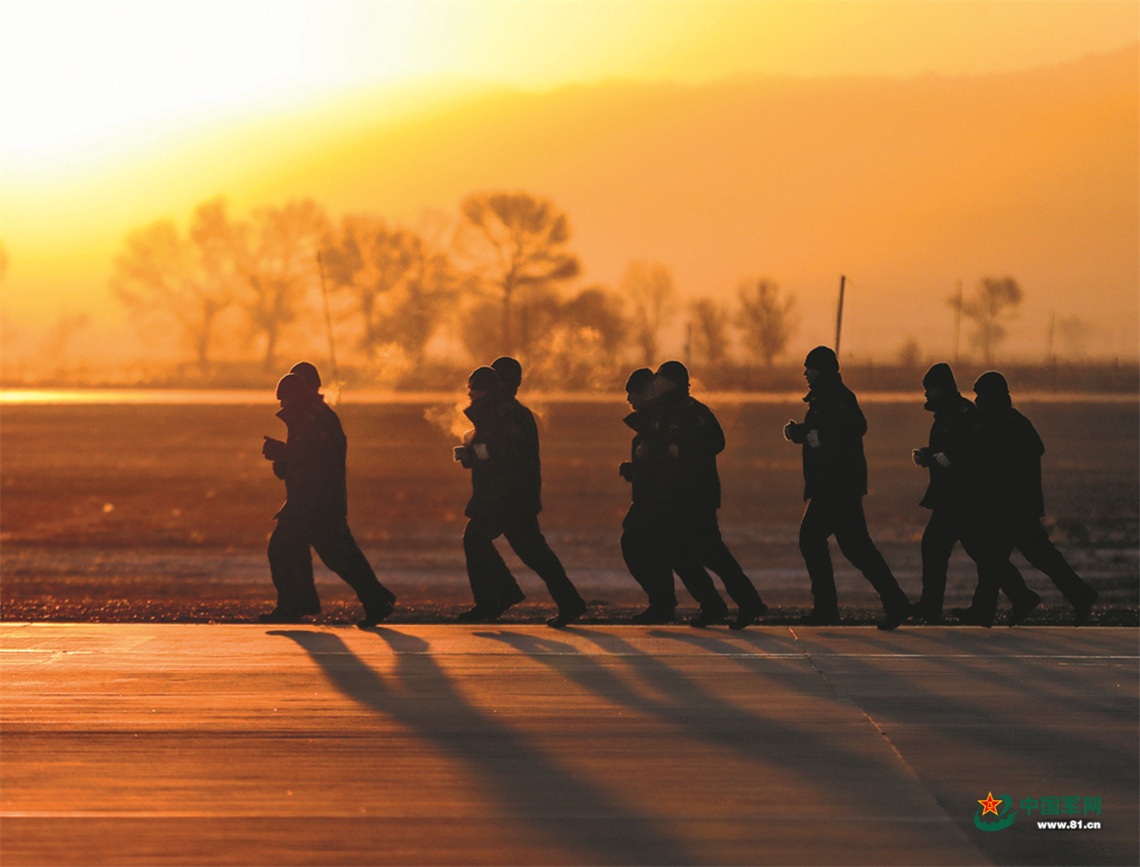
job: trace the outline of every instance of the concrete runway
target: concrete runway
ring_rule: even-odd
[[[871,628],[760,627],[738,634],[722,628],[589,626],[558,631],[539,626],[403,626],[370,630],[307,626],[3,623],[0,627],[0,864],[29,864],[1140,864],[1140,710],[1137,630],[1096,628],[904,628],[888,635]],[[1059,819],[1083,828],[1040,830],[1039,811],[1056,798]],[[978,802],[1013,800],[985,818]]]

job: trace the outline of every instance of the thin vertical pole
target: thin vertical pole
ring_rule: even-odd
[[[841,275],[837,312],[837,317],[835,343],[835,351],[837,357],[839,354],[844,301],[845,285],[845,275]]]

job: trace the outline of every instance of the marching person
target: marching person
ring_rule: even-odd
[[[814,609],[802,619],[806,625],[833,625],[839,623],[837,593],[828,540],[834,534],[843,554],[877,590],[886,614],[877,626],[884,630],[896,629],[910,614],[912,607],[871,538],[867,527],[862,501],[867,492],[867,466],[862,441],[868,426],[855,396],[842,381],[837,356],[829,347],[818,346],[806,356],[804,375],[809,387],[808,408],[803,423],[789,421],[784,430],[785,439],[801,445],[806,507],[800,526],[799,544],[811,582]]]
[[[544,581],[558,607],[558,614],[546,622],[553,627],[561,627],[581,619],[587,607],[539,529],[538,515],[542,508],[538,432],[532,413],[513,397],[521,380],[521,366],[499,360],[508,377],[505,387],[494,367],[480,367],[471,374],[468,383],[470,404],[465,413],[475,426],[455,452],[456,460],[472,472],[472,496],[465,511],[469,521],[464,533],[464,549],[475,605],[457,618],[462,622],[492,622],[506,611],[525,597],[493,543],[502,534],[520,559]]]
[[[286,483],[286,502],[275,516],[277,523],[267,548],[271,574],[278,595],[276,609],[258,618],[265,623],[293,623],[320,612],[320,601],[314,584],[311,549],[315,550],[324,563],[354,589],[364,608],[364,617],[356,625],[367,629],[386,619],[393,612],[396,596],[379,582],[372,567],[354,540],[347,522],[346,439],[339,419],[319,392],[320,378],[316,367],[303,361],[279,381],[276,393],[282,409],[276,414],[287,425],[286,441],[264,437],[263,456],[272,462],[273,472]]]
[[[934,415],[927,446],[912,452],[915,464],[928,469],[930,482],[919,505],[932,511],[921,541],[922,565],[922,597],[914,607],[914,615],[933,625],[941,621],[949,561],[955,544],[960,542],[967,553],[977,564],[979,581],[991,586],[1004,588],[1011,598],[1031,603],[1032,597],[1016,568],[1008,561],[1012,545],[999,525],[989,513],[990,505],[983,501],[983,468],[980,464],[980,421],[976,405],[960,394],[951,367],[943,362],[932,366],[922,380],[926,399],[924,408]]]
[[[668,558],[666,569],[675,569],[702,608],[691,625],[699,627],[726,622],[727,608],[704,572],[705,567],[719,576],[737,608],[737,616],[728,625],[733,629],[740,630],[758,621],[768,609],[723,540],[716,516],[721,504],[721,489],[716,457],[725,448],[725,438],[719,423],[710,408],[691,396],[689,372],[680,361],[667,361],[659,367],[654,378],[652,434],[648,442],[649,462]]]
[[[982,374],[974,384],[975,398],[982,429],[983,477],[986,482],[985,494],[992,507],[990,513],[993,520],[1000,522],[1012,545],[1018,549],[1029,563],[1049,577],[1074,609],[1074,626],[1086,623],[1099,593],[1080,578],[1050,540],[1041,520],[1045,513],[1042,481],[1041,460],[1046,448],[1031,421],[1013,407],[1007,379],[995,370]],[[980,582],[972,604],[966,611],[970,616],[982,619],[993,614],[997,598],[997,588]],[[1010,626],[1022,622],[1040,601],[1038,594],[1029,591],[1017,599],[1011,598]]]
[[[650,456],[654,422],[653,404],[655,375],[648,367],[632,372],[626,383],[627,399],[632,411],[622,421],[636,433],[631,443],[630,460],[620,464],[619,475],[631,484],[631,503],[622,524],[621,551],[631,575],[646,592],[649,607],[630,619],[636,624],[663,624],[674,622],[677,601],[672,576],[676,567],[682,581],[701,606],[702,613],[693,623],[698,626],[706,625],[701,617],[722,622],[727,619],[727,607],[717,592],[708,573],[698,564],[673,564],[668,560],[672,544],[668,536]]]
[[[631,619],[636,624],[663,624],[673,622],[677,602],[672,579],[672,571],[662,550],[662,535],[659,521],[654,519],[657,500],[648,466],[648,439],[651,435],[651,414],[648,408],[653,396],[654,372],[648,368],[641,368],[631,373],[626,384],[627,400],[632,411],[622,420],[634,433],[630,450],[630,459],[619,466],[620,476],[631,484],[631,503],[623,520],[620,547],[630,574],[645,591],[649,606]]]

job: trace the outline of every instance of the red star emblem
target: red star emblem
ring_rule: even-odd
[[[988,795],[987,799],[978,801],[983,807],[982,816],[988,813],[992,813],[998,815],[998,807],[1002,802],[1002,800],[993,799],[992,791]]]

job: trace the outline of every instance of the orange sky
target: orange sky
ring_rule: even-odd
[[[356,134],[346,107],[359,108],[354,95],[380,85],[388,88],[382,109],[373,105],[370,125],[422,123],[486,84],[535,92],[614,79],[704,85],[739,73],[825,79],[846,76],[982,75],[1031,69],[1119,50],[1140,40],[1139,2],[548,2],[226,3],[206,1],[163,3],[4,1],[0,10],[0,233],[9,261],[0,301],[7,335],[79,310],[110,326],[122,318],[105,288],[112,258],[129,229],[167,215],[184,221],[195,203],[222,192],[243,207],[280,203],[284,195],[307,194],[336,208],[335,193],[321,188],[298,190],[292,182],[299,153],[314,165],[337,160],[327,151],[330,129]],[[645,251],[608,249],[593,243],[597,274],[583,249],[586,277],[615,284],[617,263],[646,256]],[[481,187],[483,175],[473,170],[470,186],[451,202],[436,202],[431,178],[406,178],[405,201],[455,209],[460,195]],[[629,221],[662,220],[659,213],[628,200],[619,205]],[[1136,324],[1130,321],[1117,342],[1128,352],[1136,352]],[[702,250],[677,250],[691,274],[699,272]],[[488,173],[508,187],[526,184],[525,172],[513,185],[509,169]],[[576,228],[583,240],[599,236],[587,225]],[[662,236],[685,237],[675,226],[662,226]],[[980,271],[945,275],[976,280]],[[281,118],[308,118],[291,128]]]

